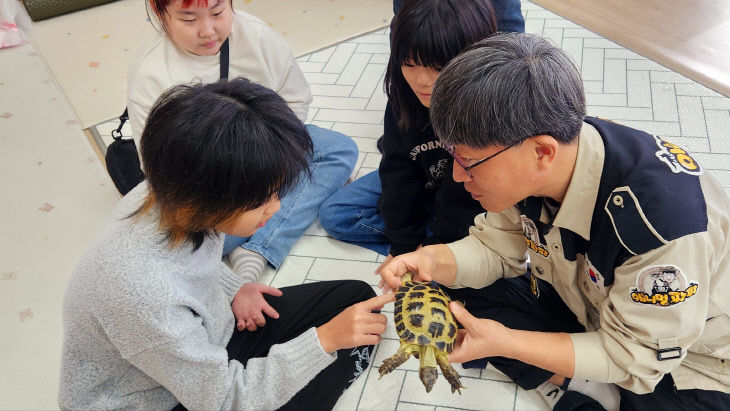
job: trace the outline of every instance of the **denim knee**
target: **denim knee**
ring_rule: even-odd
[[[339,226],[344,222],[341,213],[341,206],[338,198],[342,192],[341,190],[334,193],[329,197],[320,205],[319,212],[320,224],[325,231],[330,235],[336,238],[336,237],[340,232]]]
[[[308,124],[306,127],[313,142],[315,154],[315,160],[336,163],[343,166],[352,171],[357,161],[359,151],[355,142],[349,137],[337,131],[322,128],[314,125]]]

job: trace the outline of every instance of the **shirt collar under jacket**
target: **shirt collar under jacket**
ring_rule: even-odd
[[[578,153],[574,171],[563,201],[553,222],[553,226],[567,229],[581,236],[586,240],[590,240],[591,223],[602,174],[605,155],[603,142],[597,130],[591,125],[584,122],[578,138]]]

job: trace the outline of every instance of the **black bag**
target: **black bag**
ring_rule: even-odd
[[[128,118],[128,111],[126,108],[124,112],[119,118],[120,123],[117,129],[112,131],[112,137],[114,140],[107,148],[105,158],[107,170],[118,191],[123,195],[125,195],[140,183],[144,178],[136,146],[134,140],[130,138],[123,138],[121,131],[122,127]]]
[[[125,195],[144,180],[144,174],[141,168],[138,151],[133,139],[129,138],[123,138],[121,131],[124,124],[128,119],[128,109],[125,108],[124,113],[119,117],[120,123],[117,129],[112,131],[112,137],[114,140],[107,148],[105,158],[107,170],[118,191],[123,195]],[[221,45],[220,60],[220,79],[228,79],[228,74],[229,52],[228,39]]]

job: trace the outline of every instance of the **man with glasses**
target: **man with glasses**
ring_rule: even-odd
[[[476,288],[485,298],[476,306],[451,304],[452,311],[463,326],[449,361],[462,362],[486,359],[525,389],[537,389],[554,409],[619,409],[638,409],[730,409],[730,203],[722,188],[686,150],[661,138],[605,120],[585,117],[585,99],[579,72],[564,52],[533,34],[503,34],[481,41],[450,62],[442,71],[434,88],[430,110],[434,130],[455,160],[453,176],[489,212],[477,217],[468,237],[453,243],[429,246],[397,257],[378,270],[387,289],[397,287],[400,275],[413,270],[418,280],[435,281],[451,288],[450,293]]]

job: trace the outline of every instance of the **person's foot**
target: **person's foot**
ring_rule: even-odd
[[[547,381],[535,388],[535,391],[539,393],[541,397],[552,410],[564,393],[558,386]]]
[[[578,392],[589,397],[597,402],[608,411],[618,411],[620,403],[620,395],[618,389],[615,384],[601,383],[578,379],[568,379],[568,383],[560,387],[548,381],[543,383],[535,389],[550,408],[553,409],[557,403],[566,392],[563,388],[567,386],[567,391],[573,391]]]
[[[232,271],[248,282],[257,282],[266,266],[267,261],[262,255],[247,249],[241,247],[237,247],[228,254],[227,258]]]
[[[620,394],[616,384],[595,382],[582,379],[570,379],[566,389],[569,391],[574,391],[579,392],[593,399],[601,404],[607,411],[615,411],[619,410],[620,402]]]

